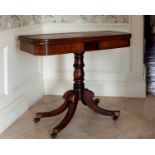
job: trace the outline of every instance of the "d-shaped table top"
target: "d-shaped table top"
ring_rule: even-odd
[[[109,31],[94,31],[92,32],[82,32],[66,33],[46,34],[28,35],[24,35],[17,37],[20,41],[20,49],[31,54],[36,55],[54,55],[72,53],[81,53],[85,51],[89,51],[100,50],[116,48],[127,47],[130,45],[130,41],[131,35],[130,33],[121,32]]]

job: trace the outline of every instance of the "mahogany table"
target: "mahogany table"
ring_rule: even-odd
[[[87,106],[94,111],[99,114],[113,117],[113,120],[117,120],[121,112],[117,110],[113,111],[103,109],[98,106],[99,99],[94,99],[94,93],[91,91],[85,88],[84,81],[84,62],[83,60],[84,52],[91,51],[102,50],[101,53],[105,49],[111,49],[115,48],[128,47],[130,43],[131,34],[122,32],[102,31],[98,31],[96,32],[85,32],[67,33],[47,34],[29,35],[19,36],[20,44],[20,49],[31,54],[40,56],[53,55],[72,53],[74,53],[75,60],[74,63],[74,80],[73,89],[68,91],[63,95],[64,103],[60,107],[55,110],[48,112],[41,112],[37,113],[34,122],[38,122],[41,118],[45,117],[49,117],[58,115],[63,112],[67,109],[67,112],[64,118],[53,130],[51,137],[55,138],[60,131],[67,126],[67,125],[71,120],[76,110],[77,105],[79,100],[81,100],[83,104]]]

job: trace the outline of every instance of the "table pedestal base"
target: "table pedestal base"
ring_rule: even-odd
[[[37,123],[41,118],[46,117],[50,117],[58,115],[63,112],[67,109],[67,112],[63,120],[55,127],[54,127],[53,131],[51,135],[52,138],[55,138],[60,131],[67,126],[67,125],[71,120],[76,110],[77,105],[79,100],[81,100],[83,104],[87,106],[95,112],[106,116],[112,116],[113,118],[113,120],[117,120],[120,114],[120,111],[112,111],[103,109],[98,106],[99,100],[100,99],[94,99],[94,93],[91,91],[85,88],[84,87],[84,73],[83,66],[84,68],[83,58],[83,54],[85,53],[75,53],[75,58],[74,69],[75,67],[74,74],[74,83],[73,90],[68,91],[63,95],[64,101],[64,102],[60,107],[55,110],[48,112],[41,113],[37,113],[35,118],[34,121],[35,122]]]

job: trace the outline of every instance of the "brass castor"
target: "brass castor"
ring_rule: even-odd
[[[51,134],[51,138],[53,138],[54,139],[57,135],[60,130],[55,128],[54,128]]]
[[[98,99],[94,99],[93,101],[97,106],[99,104],[100,100]]]
[[[116,121],[119,117],[120,116],[113,116],[113,120]]]
[[[113,120],[115,121],[119,118],[120,114],[120,111],[116,111],[115,114],[115,116],[113,116]]]
[[[34,122],[37,123],[40,121],[40,118],[34,118]]]

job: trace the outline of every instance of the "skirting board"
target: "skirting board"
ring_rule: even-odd
[[[94,91],[96,96],[105,96],[124,97],[135,97],[144,98],[145,96],[145,81],[143,80],[136,81],[132,80],[131,80],[124,81],[117,82],[115,81],[86,81],[85,84],[86,88],[90,89],[90,90]],[[64,92],[68,90],[72,89],[72,81],[60,81],[44,80],[44,85],[45,95],[63,95]]]
[[[0,110],[0,133],[1,133],[5,130],[18,118],[26,111],[43,96],[43,90],[42,86],[38,83],[39,84],[34,87],[29,89],[29,91],[27,91],[21,95],[13,101],[10,103],[4,108]]]

